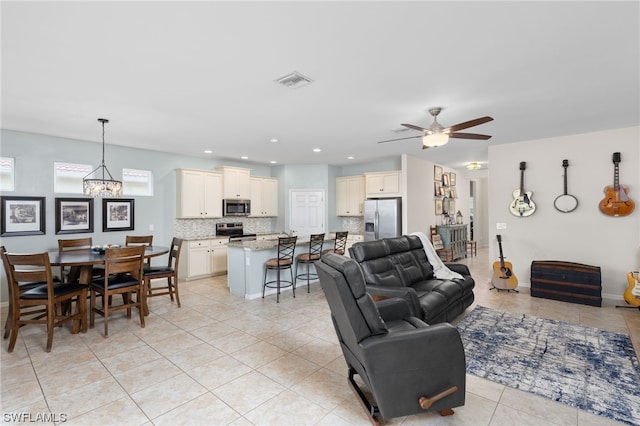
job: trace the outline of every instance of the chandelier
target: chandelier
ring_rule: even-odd
[[[98,121],[102,123],[102,160],[101,165],[88,174],[83,179],[83,191],[85,195],[96,197],[119,197],[122,193],[122,182],[113,179],[105,164],[104,157],[105,146],[104,129],[104,125],[110,121],[108,119],[98,118]],[[101,175],[101,179],[96,178],[98,170],[102,169]],[[105,172],[108,177],[110,179],[105,179]]]

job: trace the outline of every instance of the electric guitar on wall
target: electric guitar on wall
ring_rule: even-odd
[[[635,204],[628,196],[628,186],[619,184],[619,164],[621,160],[620,152],[615,152],[612,159],[614,164],[614,182],[613,186],[606,186],[604,190],[605,194],[605,198],[599,203],[599,208],[602,213],[611,216],[626,216],[633,212]]]
[[[514,200],[509,207],[511,213],[516,216],[523,217],[529,216],[534,213],[536,208],[535,203],[531,200],[532,192],[530,191],[525,192],[524,187],[524,171],[526,168],[526,162],[520,162],[521,179],[520,188],[513,191]]]
[[[501,235],[497,235],[497,239],[499,246],[499,256],[500,260],[493,263],[493,275],[491,279],[491,283],[493,287],[499,290],[514,290],[518,285],[518,281],[512,270],[512,264],[504,260],[503,252],[501,242],[502,242]]]

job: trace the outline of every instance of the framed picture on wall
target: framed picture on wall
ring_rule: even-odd
[[[441,182],[442,180],[442,174],[443,170],[441,166],[434,165],[434,180],[438,182]]]
[[[441,191],[442,187],[440,182],[434,182],[434,195],[437,196],[441,195]]]
[[[103,199],[102,211],[103,219],[103,232],[130,230],[134,230],[134,199]]]
[[[0,197],[1,209],[1,226],[0,235],[4,237],[13,236],[38,235],[42,235],[46,233],[45,220],[46,216],[45,211],[45,197],[25,197],[4,196]]]
[[[446,187],[450,186],[450,181],[449,174],[447,173],[443,173],[442,178],[443,185]]]
[[[441,199],[436,199],[435,202],[435,213],[436,215],[440,215],[443,214],[443,200]]]
[[[442,202],[442,214],[448,214],[449,200],[447,197],[445,197],[441,200]]]
[[[450,186],[455,186],[456,184],[456,174],[454,172],[450,172],[449,174]]]
[[[94,202],[93,198],[55,198],[55,234],[89,233],[93,233],[93,208]]]

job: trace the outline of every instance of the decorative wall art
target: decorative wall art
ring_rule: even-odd
[[[443,214],[443,203],[442,199],[436,199],[435,202],[435,213],[436,215],[440,215]]]
[[[45,220],[46,216],[45,211],[45,197],[24,197],[2,196],[0,201],[1,205],[1,226],[0,235],[4,237],[13,236],[36,235],[42,235],[46,233]]]
[[[55,234],[89,233],[93,233],[93,208],[94,202],[93,198],[55,198]]]
[[[130,230],[134,230],[134,199],[103,199],[102,211],[103,217],[103,232],[117,231]]]
[[[434,165],[434,180],[438,182],[441,182],[442,180],[442,176],[443,170],[441,166]]]

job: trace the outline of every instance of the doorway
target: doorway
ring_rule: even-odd
[[[324,190],[298,190],[292,189],[290,192],[290,211],[289,232],[294,235],[301,236],[308,236],[312,234],[316,234],[325,233],[325,199]]]

